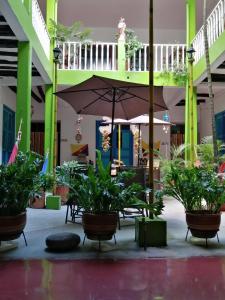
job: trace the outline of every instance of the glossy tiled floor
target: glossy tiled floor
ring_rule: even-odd
[[[51,300],[140,300],[163,299],[167,300],[171,299],[176,300],[202,300],[225,299],[225,259],[221,258],[190,258],[188,259],[157,259],[125,260],[72,260],[74,261],[56,260],[6,261],[0,262],[0,300],[7,300],[13,299]]]

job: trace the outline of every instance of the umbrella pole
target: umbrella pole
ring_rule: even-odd
[[[113,88],[113,94],[112,109],[112,114],[111,129],[111,141],[110,156],[110,163],[112,166],[113,160],[113,130],[114,124],[115,108],[116,88]]]
[[[149,186],[150,190],[149,197],[149,202],[153,204],[154,198],[154,190],[153,165],[153,145],[154,147],[153,140],[154,142],[153,133],[153,119],[154,115],[153,108],[153,100],[154,82],[154,78],[153,67],[154,69],[153,60],[153,0],[149,0]],[[153,218],[153,215],[151,211],[150,214],[150,218]]]
[[[139,129],[138,134],[138,168],[140,164],[140,152],[141,148],[140,150],[141,146],[141,127],[140,129],[141,125],[139,123],[138,126],[138,131]]]
[[[118,159],[119,163],[118,163],[120,167],[121,155],[121,124],[118,124]]]

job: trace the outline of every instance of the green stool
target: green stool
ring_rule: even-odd
[[[46,208],[49,209],[60,210],[61,208],[61,198],[60,196],[56,196],[50,195],[46,197]]]

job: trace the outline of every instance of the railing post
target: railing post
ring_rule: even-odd
[[[193,89],[193,93],[189,90],[192,89],[192,85],[190,82],[191,79],[189,75],[186,84],[186,88],[185,109],[185,146],[186,144],[185,153],[185,159],[190,161],[191,156],[190,151],[191,147],[193,150],[191,143],[197,144],[197,89],[195,86]],[[190,48],[191,42],[194,38],[196,34],[196,0],[186,0],[186,25],[187,31],[186,40],[187,48]],[[190,64],[187,64],[188,72],[190,74],[191,70],[189,69],[191,68]]]
[[[123,18],[122,17],[118,25],[119,31],[118,46],[118,71],[120,71],[124,72],[126,69],[126,55],[125,46],[126,48],[125,31],[126,25]]]

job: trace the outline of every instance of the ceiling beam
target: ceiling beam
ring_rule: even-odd
[[[0,48],[17,48],[18,46],[18,41],[14,39],[0,39]]]
[[[31,95],[33,99],[37,101],[38,103],[42,103],[42,99],[37,95],[36,94],[34,91],[31,91]],[[10,91],[11,89],[16,95],[17,91],[17,87],[15,86],[9,86]]]
[[[45,102],[45,96],[42,86],[37,86],[37,88],[43,102]]]

